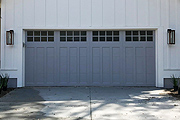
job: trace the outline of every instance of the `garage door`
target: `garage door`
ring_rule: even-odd
[[[39,31],[33,30],[35,31],[26,31],[26,41],[25,64],[25,75],[26,79],[25,82],[26,86],[155,86],[155,44],[154,31]]]

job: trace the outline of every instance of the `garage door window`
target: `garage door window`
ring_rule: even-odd
[[[86,33],[87,35],[86,31],[60,31],[60,42],[86,42],[87,40],[87,38]]]
[[[27,31],[27,42],[54,42],[54,31]]]
[[[129,41],[136,41],[134,42],[139,41],[148,41],[152,42],[154,38],[154,36],[153,38],[154,34],[153,31],[126,31],[126,39],[127,43]]]
[[[119,37],[119,31],[94,31],[92,32],[93,38],[93,42],[107,42],[105,41],[110,42],[118,42],[120,40]]]

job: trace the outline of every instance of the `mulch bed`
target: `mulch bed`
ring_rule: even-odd
[[[7,88],[7,91],[2,91],[4,90],[1,91],[0,98],[2,97],[11,91],[15,89],[13,88]]]
[[[174,91],[174,89],[168,89],[166,90],[168,94],[178,99],[179,101],[180,99],[180,95],[178,95],[178,91]]]

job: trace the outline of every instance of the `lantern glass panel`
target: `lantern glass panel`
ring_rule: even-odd
[[[6,34],[6,44],[9,45],[13,45],[14,43],[14,34],[13,30],[9,30],[11,31],[7,31]]]
[[[8,32],[7,36],[8,34],[7,39],[7,44],[10,45],[11,43],[11,38],[12,40],[11,36],[11,32]]]
[[[168,42],[167,40],[168,44],[175,44],[175,30],[168,29],[168,35],[167,33]]]

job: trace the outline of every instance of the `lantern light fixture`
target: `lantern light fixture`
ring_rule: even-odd
[[[170,44],[175,44],[175,30],[169,29],[167,29],[167,43]]]
[[[8,30],[10,31],[6,31],[6,45],[14,45],[14,31],[12,30]]]

